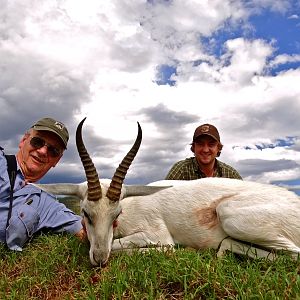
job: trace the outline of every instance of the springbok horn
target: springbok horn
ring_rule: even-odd
[[[142,130],[140,125],[137,121],[138,127],[138,134],[134,144],[130,150],[123,159],[122,161],[116,170],[111,181],[109,188],[106,195],[110,200],[115,202],[119,200],[121,192],[122,185],[125,178],[127,172],[129,168],[139,149],[142,139]]]
[[[76,146],[84,168],[88,184],[88,197],[87,199],[91,201],[98,201],[102,196],[101,186],[100,183],[98,175],[95,167],[84,145],[82,137],[82,126],[86,118],[84,118],[79,124],[76,131]]]

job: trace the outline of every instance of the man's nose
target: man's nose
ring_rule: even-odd
[[[37,150],[38,152],[46,155],[48,152],[48,148],[46,144],[45,145],[38,149]]]
[[[207,152],[208,150],[209,152],[209,148],[208,144],[204,144],[203,147],[203,151]]]

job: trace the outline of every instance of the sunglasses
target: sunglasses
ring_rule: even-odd
[[[62,150],[51,145],[47,143],[46,142],[45,140],[39,137],[35,136],[31,138],[30,143],[31,146],[36,149],[39,149],[45,146],[47,146],[48,152],[51,157],[57,157],[61,155],[62,151]]]

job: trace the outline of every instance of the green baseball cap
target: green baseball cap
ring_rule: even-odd
[[[67,148],[67,144],[69,139],[69,134],[67,129],[63,123],[55,120],[51,118],[47,117],[39,120],[30,128],[33,128],[34,130],[49,131],[55,133],[61,140],[63,143],[65,147],[65,149]]]

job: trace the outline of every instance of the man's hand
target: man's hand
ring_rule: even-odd
[[[83,218],[81,222],[83,227],[79,232],[75,233],[75,236],[79,238],[82,241],[87,241],[87,235],[85,223]]]

